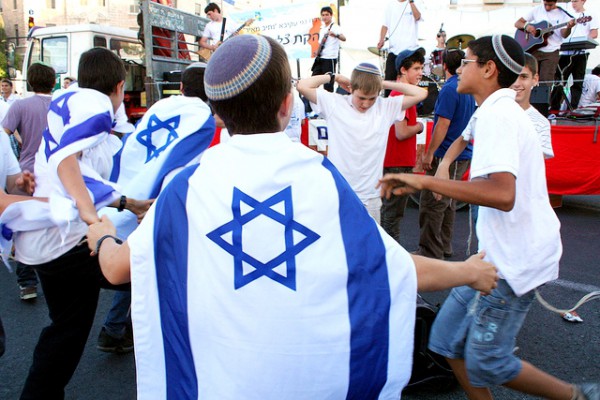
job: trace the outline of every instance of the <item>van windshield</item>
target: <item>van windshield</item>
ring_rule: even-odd
[[[41,46],[39,40],[35,40],[31,53],[30,62],[30,66],[33,62],[40,61],[51,66],[57,74],[66,73],[68,65],[68,40],[66,36],[57,37],[45,38],[41,40]]]

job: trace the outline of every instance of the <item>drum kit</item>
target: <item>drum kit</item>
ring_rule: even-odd
[[[428,60],[426,60],[423,70],[423,76],[418,86],[426,87],[428,91],[428,97],[418,106],[417,111],[419,115],[428,115],[433,114],[434,107],[440,90],[440,82],[445,81],[445,76],[443,68],[443,56],[445,49],[437,49],[431,52]],[[468,34],[461,34],[452,37],[445,42],[446,49],[466,49],[470,41],[476,38]],[[389,50],[376,47],[367,47],[368,51],[380,57],[383,71],[385,65]]]
[[[445,80],[442,64],[444,49],[437,49],[432,51],[428,60],[426,60],[424,67],[424,76],[429,78],[437,82]],[[452,37],[446,41],[446,48],[449,49],[454,48],[461,49],[465,49],[470,41],[475,39],[474,36],[467,34],[461,34]],[[378,56],[382,59],[382,63],[384,66],[388,55],[388,49],[380,49],[377,47],[367,47],[368,51]]]

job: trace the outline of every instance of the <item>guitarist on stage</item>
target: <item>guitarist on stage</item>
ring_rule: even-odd
[[[334,73],[337,65],[340,45],[340,41],[346,41],[346,37],[341,32],[341,28],[333,22],[333,11],[331,7],[327,6],[322,8],[320,12],[322,23],[319,35],[320,40],[320,44],[315,56],[315,60],[312,69],[312,76],[319,75],[323,75],[329,72]],[[329,83],[324,85],[324,89],[330,92],[333,92],[334,85]]]
[[[540,86],[552,86],[559,59],[559,49],[564,39],[570,35],[572,27],[575,26],[575,22],[562,8],[558,7],[556,0],[544,0],[542,5],[534,7],[515,23],[515,27],[526,32],[533,38],[536,32],[536,27],[532,24],[546,21],[552,25],[567,23],[565,28],[552,31],[547,38],[547,42],[540,47],[533,51],[528,51],[538,60],[539,70]]]
[[[226,25],[219,6],[214,3],[210,3],[203,9],[210,21],[206,26],[202,35],[199,41],[200,50],[207,49],[212,52],[217,49],[218,46],[232,34],[232,29]],[[208,59],[210,56],[204,58]]]

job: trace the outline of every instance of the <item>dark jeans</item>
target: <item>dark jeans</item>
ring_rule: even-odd
[[[573,109],[578,107],[579,102],[582,92],[584,76],[585,77],[587,61],[589,54],[577,54],[575,55],[561,55],[559,61],[559,65],[556,71],[555,80],[560,81],[566,86],[566,82],[571,74],[573,77],[573,83],[570,88],[571,96],[570,105]],[[551,110],[559,110],[565,95],[563,86],[557,86],[552,90],[551,101]]]
[[[419,253],[424,256],[440,259],[444,259],[444,254],[453,254],[452,246],[453,226],[455,217],[456,201],[445,196],[439,201],[435,199],[432,192],[428,190],[422,190],[420,198],[419,219],[420,230],[419,249]],[[460,180],[470,165],[470,160],[452,162],[450,169],[450,178],[456,180]],[[429,175],[434,175],[442,158],[434,157],[432,164],[432,170],[426,172]]]
[[[37,273],[45,296],[51,321],[50,325],[44,328],[41,333],[33,355],[33,361],[21,395],[21,399],[64,399],[64,391],[79,362],[93,322],[96,310],[100,288],[105,287],[127,289],[129,285],[112,286],[105,280],[100,270],[97,257],[91,257],[86,243],[75,247],[60,257],[47,263],[33,266]]]
[[[106,317],[104,324],[104,328],[109,335],[115,338],[122,338],[126,332],[127,323],[130,315],[131,295],[131,291],[117,291],[114,295],[112,305]]]
[[[20,287],[28,287],[37,286],[38,282],[38,277],[37,279],[36,273],[33,267],[28,265],[17,262],[16,272],[17,278],[17,282]]]
[[[405,195],[400,196],[392,195],[390,199],[382,198],[382,203],[380,215],[381,226],[389,235],[399,243],[400,243],[400,223],[403,217],[405,209],[409,196]],[[384,174],[389,173],[412,173],[413,167],[389,167],[384,169]]]
[[[319,75],[323,75],[329,72],[335,73],[337,63],[337,59],[333,59],[315,58],[312,69],[312,76]],[[328,83],[323,85],[324,89],[330,92],[333,92],[334,88],[333,84]]]
[[[398,73],[395,66],[395,62],[397,55],[390,52],[388,55],[386,62],[384,74],[384,79],[390,81],[396,81]],[[384,97],[388,97],[392,90],[384,90]]]

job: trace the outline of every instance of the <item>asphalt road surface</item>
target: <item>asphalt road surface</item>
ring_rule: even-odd
[[[579,311],[585,322],[580,324],[568,323],[555,314],[545,310],[537,301],[533,304],[517,342],[519,356],[550,373],[570,382],[600,382],[600,301],[592,301],[582,306]],[[561,262],[560,280],[544,286],[541,293],[549,302],[561,308],[569,308],[589,291],[600,291],[600,210],[600,200],[587,209],[567,203],[556,211],[561,221],[564,252]],[[7,352],[0,360],[0,399],[11,400],[18,398],[30,364],[33,350],[41,330],[48,322],[46,305],[42,293],[35,303],[26,303],[19,300],[15,276],[0,266],[0,315],[3,319],[7,335]],[[98,333],[112,298],[112,292],[102,292],[95,324],[79,367],[66,390],[66,400],[124,400],[135,399],[135,367],[133,354],[121,355],[102,353],[95,348]],[[458,386],[442,389],[427,385],[402,395],[406,399],[466,399]],[[417,208],[409,205],[402,225],[403,245],[410,251],[415,250],[418,242]],[[458,213],[455,227],[454,248],[454,259],[464,258],[468,233],[468,212],[465,208]],[[533,399],[534,397],[523,395],[501,388],[495,388],[494,393],[498,399]],[[443,302],[448,292],[424,294],[426,299],[435,304]]]

